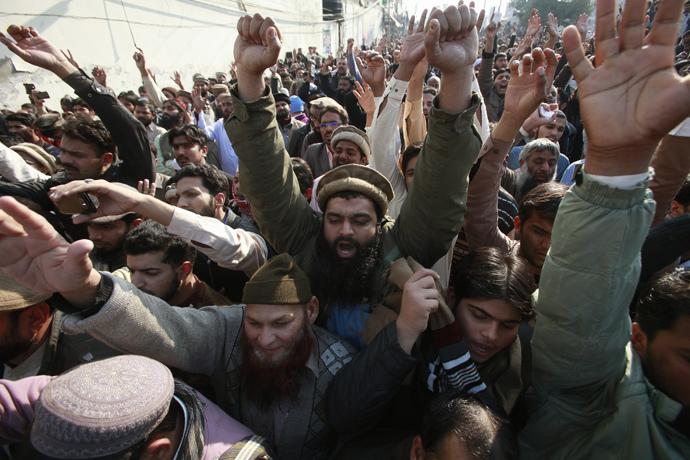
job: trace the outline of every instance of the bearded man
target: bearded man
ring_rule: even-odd
[[[546,138],[540,138],[532,141],[525,145],[520,154],[520,169],[513,171],[506,169],[502,181],[501,185],[520,203],[523,197],[538,185],[555,180],[560,152],[558,144],[553,142]]]
[[[294,132],[296,130],[304,126],[304,123],[292,117],[290,110],[291,106],[291,102],[290,97],[282,93],[277,93],[274,95],[275,101],[276,113],[276,117],[283,139],[286,150],[289,145]]]
[[[69,245],[39,216],[10,198],[0,198],[0,205],[16,226],[22,237],[2,238],[3,247],[25,253],[29,271],[11,273],[35,288],[60,293],[69,304],[64,303],[58,307],[78,312],[64,317],[63,330],[68,333],[88,333],[128,353],[144,355],[181,370],[211,376],[220,408],[250,429],[275,444],[280,459],[309,459],[325,453],[331,430],[321,401],[333,377],[354,356],[352,349],[334,335],[313,325],[319,310],[318,299],[312,295],[308,277],[287,254],[276,256],[255,273],[244,289],[243,305],[232,307],[212,306],[200,309],[172,307],[161,299],[147,295],[124,280],[93,270],[81,241]],[[43,238],[32,238],[24,231],[40,227]]]

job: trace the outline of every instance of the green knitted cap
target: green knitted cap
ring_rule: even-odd
[[[309,279],[289,254],[281,254],[272,258],[256,272],[246,284],[244,288],[242,302],[246,304],[278,305],[291,304],[306,304],[311,300],[312,296]]]

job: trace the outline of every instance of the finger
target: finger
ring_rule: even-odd
[[[438,19],[432,18],[429,22],[429,26],[424,38],[425,48],[425,53],[427,57],[439,55],[441,54],[441,50],[439,45],[440,41],[441,31],[441,27]]]
[[[360,57],[359,56],[355,56],[355,62],[360,73],[361,74],[365,71],[364,66]]]
[[[92,241],[87,239],[82,239],[68,246],[67,249],[66,256],[68,265],[67,267],[71,273],[88,273],[93,269],[93,265],[89,257],[89,253],[93,249],[94,245]]]
[[[249,38],[252,43],[257,44],[262,44],[262,38],[260,34],[261,26],[264,20],[263,16],[259,13],[255,13],[250,23],[249,30]]]
[[[262,38],[262,43],[267,46],[269,40],[268,33],[269,29],[272,27],[277,31],[275,32],[279,34],[277,26],[272,18],[266,17],[262,23],[259,33]]]
[[[558,60],[554,51],[550,49],[543,50],[545,57],[546,64],[545,71],[546,78],[547,80],[546,84],[547,90],[552,85],[555,75],[556,69],[558,64]]]
[[[479,12],[476,23],[476,27],[477,31],[480,31],[482,27],[485,17],[485,10],[483,9]]]
[[[37,30],[32,26],[28,28],[29,36],[34,37],[39,37],[40,35]]]
[[[245,15],[238,24],[238,32],[243,39],[248,42],[251,42],[250,30],[250,26],[253,18],[249,15]]]
[[[5,230],[17,232],[20,226],[23,232],[31,237],[43,240],[47,240],[58,234],[49,223],[45,219],[11,197],[0,197],[0,209],[4,211],[12,220],[7,220],[3,222],[1,227],[3,231]]]
[[[414,33],[415,17],[416,16],[412,15],[408,24],[408,26],[407,35],[411,35]]]
[[[446,33],[446,41],[450,41],[465,36],[467,25],[470,19],[469,8],[465,5],[461,5],[458,7],[450,7],[446,9],[446,18],[448,21],[448,30]]]
[[[510,71],[511,77],[510,81],[513,81],[520,76],[520,64],[519,60],[512,60],[509,64]]]
[[[536,48],[534,49],[533,49],[531,54],[533,62],[533,68],[536,69],[540,67],[544,66],[545,57],[544,53],[541,48]]]
[[[618,28],[618,39],[621,51],[628,49],[638,49],[642,46],[643,36],[641,27],[643,23],[646,9],[646,2],[638,0],[628,0]]]
[[[575,26],[568,26],[563,32],[563,46],[574,77],[579,82],[583,81],[593,70],[593,66],[586,57],[584,50],[581,44],[579,32]],[[598,56],[596,61],[599,61]]]
[[[671,46],[675,46],[678,33],[679,21],[680,13],[683,7],[683,1],[679,0],[664,0],[660,5],[655,16],[648,39],[649,45]]]
[[[427,15],[428,10],[424,9],[419,19],[419,21],[417,27],[417,32],[420,33],[424,31],[425,23]]]
[[[597,55],[596,63],[598,67],[603,64],[605,60],[615,55],[619,52],[619,45],[616,36],[616,32],[615,28],[616,18],[615,0],[601,0],[597,3],[596,32],[596,39],[595,44]],[[579,41],[583,41],[586,37],[581,37]]]
[[[430,17],[432,20],[436,20],[438,39],[436,40],[438,43],[442,43],[445,41],[445,37],[448,29],[448,24],[447,19],[443,11],[439,9],[433,11]]]

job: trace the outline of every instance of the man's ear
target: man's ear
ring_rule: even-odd
[[[149,444],[141,456],[141,460],[161,460],[166,458],[170,458],[174,454],[173,449],[176,447],[172,445],[172,441],[164,436],[156,439]]]
[[[520,158],[522,159],[519,159],[519,164],[521,168],[524,162],[524,159]]]
[[[106,168],[110,166],[113,160],[114,156],[112,152],[105,152],[101,157],[101,164],[103,168]]]
[[[514,219],[515,232],[517,239],[520,239],[521,233],[521,221],[519,216],[516,216]]]
[[[29,308],[20,315],[20,325],[21,323],[21,317],[24,317],[26,323],[32,332],[34,333],[41,329],[48,322],[52,319],[52,314],[50,313],[50,309],[47,303],[43,302],[44,303],[37,304]]]
[[[631,343],[633,347],[637,353],[640,357],[644,357],[648,346],[648,337],[637,322],[633,322],[633,330],[631,338]]]
[[[213,201],[216,208],[221,208],[224,206],[226,197],[225,198],[225,194],[221,193],[217,193],[214,197]]]
[[[421,436],[415,436],[412,446],[410,454],[410,460],[423,460],[425,457],[425,452],[422,445]]]
[[[682,215],[685,211],[685,206],[684,206],[677,201],[673,200],[668,214],[672,217],[676,217]]]
[[[131,222],[129,226],[129,230],[131,230],[137,227],[142,223],[143,223],[143,219],[139,218],[136,218]]]
[[[313,296],[307,304],[306,309],[307,318],[310,325],[313,325],[319,313],[319,302],[316,296]]]
[[[185,261],[178,267],[178,271],[180,275],[180,279],[183,280],[187,278],[192,272],[193,268],[193,263],[190,261]]]
[[[201,153],[203,158],[206,158],[208,150],[208,147],[206,146],[202,147],[201,146],[200,151]]]

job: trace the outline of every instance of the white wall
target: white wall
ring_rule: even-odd
[[[132,34],[120,0],[0,0],[0,26],[3,30],[10,24],[33,26],[59,48],[70,50],[81,67],[90,70],[96,65],[103,67],[108,75],[108,85],[117,92],[130,89],[136,91],[141,82],[132,57],[135,50],[132,36],[145,53],[148,67],[152,69],[160,86],[175,86],[170,79],[173,70],[179,70],[186,90],[192,87],[191,76],[197,72],[210,76],[221,70],[227,72],[232,61],[237,19],[244,13],[242,6],[249,13],[259,12],[276,20],[283,35],[285,51],[314,44],[322,49],[324,41],[324,30],[331,28],[331,45],[337,48],[338,30],[336,23],[323,23],[321,0],[244,1],[240,0],[123,0]],[[33,82],[39,90],[46,90],[52,95],[47,104],[50,108],[59,109],[59,98],[73,91],[50,72],[26,64],[0,44],[0,58],[9,57],[17,70],[29,72],[8,75],[4,71],[0,76],[0,105],[16,111],[26,99],[22,82]],[[355,2],[346,6],[345,38],[355,35],[359,44],[362,37],[373,38],[380,24],[380,10],[378,6],[365,11]]]

